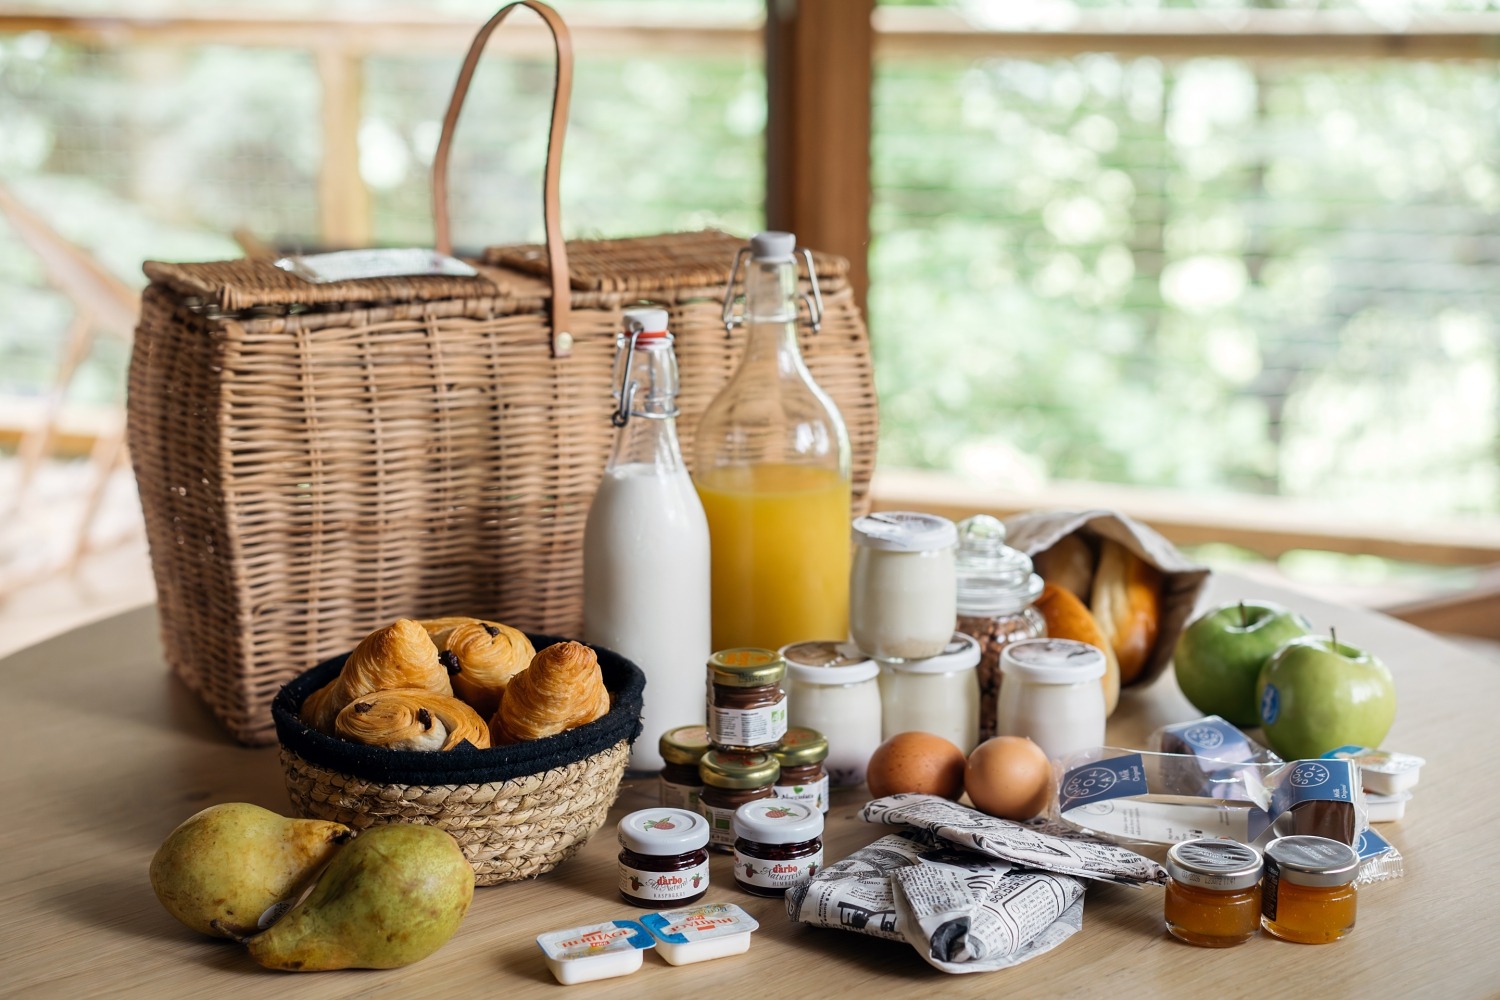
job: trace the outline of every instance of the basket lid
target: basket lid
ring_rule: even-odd
[[[276,266],[271,258],[244,258],[235,260],[198,263],[144,262],[143,271],[151,281],[184,296],[196,297],[225,311],[234,312],[259,306],[289,306],[344,305],[377,302],[410,302],[503,296],[506,292],[485,273],[473,276],[445,275],[411,275],[316,283]]]
[[[749,241],[722,231],[709,229],[701,231],[619,239],[567,241],[567,250],[571,284],[574,290],[648,292],[687,286],[723,286],[727,281],[737,252]],[[548,274],[545,247],[539,244],[488,247],[483,262],[533,275]],[[820,280],[842,278],[848,273],[848,262],[841,257],[813,252],[814,263]]]

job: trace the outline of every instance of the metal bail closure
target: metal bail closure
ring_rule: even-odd
[[[817,277],[811,250],[804,247],[795,251],[805,262],[811,292],[799,292],[799,298],[807,305],[810,324],[814,333],[820,333],[824,315],[824,304]],[[735,327],[743,324],[745,320],[743,314],[735,312],[734,306],[737,299],[743,296],[735,296],[735,286],[746,258],[752,250],[748,245],[737,250],[726,285],[723,301],[722,319],[728,337]]]
[[[628,423],[633,403],[634,387],[631,382],[631,371],[637,341],[643,331],[638,325],[630,334],[628,344],[622,336],[620,349],[625,352],[621,383],[616,394],[619,399],[619,405],[611,417],[611,424],[616,428],[623,428]]]

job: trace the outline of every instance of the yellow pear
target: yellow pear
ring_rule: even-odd
[[[429,956],[453,936],[473,899],[474,873],[454,839],[447,832],[432,826],[399,823],[368,829],[336,854],[309,894],[266,930],[246,942],[251,956],[264,967],[292,971],[315,971],[350,968],[397,968]]]
[[[335,822],[287,818],[250,803],[222,803],[208,808],[187,819],[167,837],[151,861],[150,880],[159,900],[171,914],[191,929],[215,936],[237,938],[258,932],[258,920],[269,907],[293,897],[354,833],[349,827]]]

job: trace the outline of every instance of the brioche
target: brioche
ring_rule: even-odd
[[[1096,556],[1093,549],[1080,533],[1075,532],[1061,538],[1049,548],[1033,557],[1034,568],[1043,579],[1069,592],[1085,603],[1090,601],[1095,570]]]
[[[332,735],[336,716],[352,701],[378,690],[398,688],[421,688],[451,697],[453,693],[447,672],[439,660],[438,651],[425,629],[413,619],[400,619],[391,625],[375,630],[356,646],[336,678],[307,697],[300,710],[302,720],[316,729]]]
[[[531,641],[519,630],[494,622],[471,618],[441,618],[422,622],[439,650],[439,657],[448,670],[455,695],[467,703],[484,718],[493,717],[506,686],[514,675],[527,668],[535,654]]]
[[[569,641],[546,647],[535,655],[529,666],[511,679],[490,724],[493,745],[504,745],[553,735],[598,719],[609,711],[610,701],[594,651],[586,645]]]
[[[1129,685],[1141,676],[1157,640],[1161,608],[1161,573],[1117,542],[1105,539],[1103,543],[1095,575],[1090,606],[1100,628],[1118,659],[1121,685]]]
[[[468,705],[457,699],[418,688],[380,690],[356,699],[338,713],[334,727],[335,735],[359,743],[401,750],[450,750],[466,741],[481,749],[490,747],[489,729],[483,719]]]
[[[1045,584],[1041,595],[1033,605],[1044,617],[1048,637],[1076,640],[1097,647],[1104,655],[1106,666],[1101,683],[1104,694],[1106,716],[1113,713],[1118,703],[1120,687],[1120,669],[1114,654],[1101,629],[1087,607],[1069,591],[1051,582]]]

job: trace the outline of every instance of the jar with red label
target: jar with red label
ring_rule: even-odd
[[[737,810],[748,802],[772,797],[780,769],[777,761],[767,753],[734,751],[715,749],[706,752],[700,760],[699,771],[703,786],[700,802],[700,812],[710,827],[710,847],[725,852],[731,851],[735,836],[732,820]]]
[[[823,843],[824,818],[821,811],[805,803],[791,800],[770,799],[753,801],[739,807],[734,816],[734,869],[736,881],[740,888],[750,893],[766,896],[781,896],[787,889],[811,878],[823,866]]]
[[[619,890],[626,902],[645,908],[668,908],[698,901],[705,893],[709,884],[708,823],[701,815],[681,809],[659,808],[636,811],[622,818],[618,826],[618,839],[622,849],[618,855]]]

